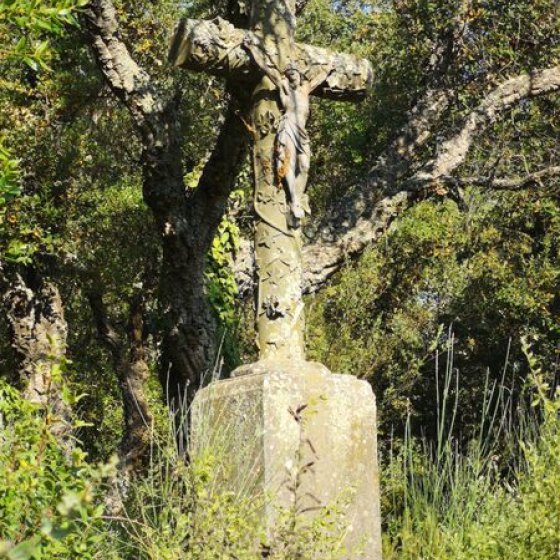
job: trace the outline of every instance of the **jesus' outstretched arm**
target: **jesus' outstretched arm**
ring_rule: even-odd
[[[309,94],[314,90],[327,79],[328,75],[333,71],[333,65],[329,64],[326,68],[319,70],[318,74],[308,81],[306,87],[307,91]]]
[[[255,62],[259,67],[278,89],[282,91],[286,89],[286,81],[275,65],[271,65],[266,58],[270,58],[262,46],[255,37],[248,36],[243,43],[244,47],[248,50]]]

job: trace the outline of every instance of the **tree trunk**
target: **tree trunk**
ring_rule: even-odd
[[[144,200],[152,210],[162,241],[162,257],[159,287],[159,306],[163,315],[163,341],[159,375],[164,393],[170,405],[178,407],[183,400],[190,402],[192,392],[199,384],[204,371],[210,368],[214,358],[214,340],[215,326],[204,291],[205,259],[209,244],[202,233],[202,218],[190,212],[190,200],[196,195],[187,193],[183,180],[184,172],[179,138],[180,134],[175,123],[179,121],[178,109],[170,104],[162,114],[158,123],[161,141],[155,145],[145,140],[141,161],[144,175],[143,182]]]
[[[4,295],[3,301],[10,329],[10,343],[16,354],[19,364],[17,376],[23,392],[23,396],[45,412],[51,433],[59,439],[68,453],[72,449],[71,430],[71,407],[64,401],[62,392],[67,343],[67,324],[65,320],[62,300],[58,288],[53,282],[42,279],[32,270],[24,276],[17,274]]]
[[[123,434],[119,448],[119,456],[122,470],[127,477],[139,471],[145,462],[146,452],[150,443],[150,431],[152,419],[144,389],[145,384],[149,376],[149,369],[145,359],[143,335],[143,320],[144,302],[142,294],[138,293],[131,299],[126,340],[114,329],[107,315],[102,296],[99,292],[89,292],[88,299],[93,313],[99,339],[111,353],[113,364],[120,386],[124,412],[124,421]]]
[[[130,111],[143,147],[141,158],[144,200],[153,212],[157,230],[162,240],[162,258],[159,299],[164,321],[160,378],[169,403],[179,407],[181,402],[189,402],[214,362],[216,345],[214,320],[208,305],[204,287],[205,259],[246,152],[247,136],[239,114],[246,112],[239,103],[231,103],[214,150],[203,171],[198,187],[193,191],[188,191],[183,182],[184,173],[181,142],[179,95],[166,101],[147,72],[135,62],[119,36],[115,8],[110,0],[92,0],[85,18],[94,55],[105,80],[115,95]]]

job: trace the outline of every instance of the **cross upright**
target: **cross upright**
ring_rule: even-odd
[[[253,0],[248,12],[249,30],[238,29],[220,17],[212,21],[196,20],[181,20],[172,38],[169,58],[174,65],[192,70],[207,72],[240,82],[246,82],[252,89],[249,129],[253,136],[254,206],[256,216],[255,235],[255,259],[258,278],[256,317],[260,358],[296,362],[305,360],[304,335],[304,311],[302,289],[301,218],[310,211],[305,193],[310,156],[309,139],[305,128],[309,112],[309,95],[349,101],[358,101],[364,97],[373,77],[369,61],[295,42],[295,0]]]

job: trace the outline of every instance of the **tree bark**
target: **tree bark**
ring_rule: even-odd
[[[99,339],[110,352],[114,369],[117,375],[123,401],[124,417],[123,435],[119,447],[120,470],[126,480],[143,469],[151,437],[152,418],[144,388],[149,376],[149,370],[145,357],[143,333],[143,311],[144,303],[142,293],[135,294],[129,306],[129,319],[126,338],[117,332],[109,320],[101,292],[89,292],[88,299],[93,313]]]
[[[216,343],[214,320],[208,305],[204,287],[205,258],[226,206],[228,197],[246,152],[247,141],[244,126],[238,115],[243,109],[232,102],[213,153],[205,167],[198,188],[191,192],[185,189],[181,146],[183,139],[179,127],[180,95],[166,100],[148,73],[135,62],[119,36],[114,6],[110,0],[93,0],[85,17],[92,50],[104,79],[115,95],[130,111],[142,142],[141,164],[143,173],[143,197],[153,213],[162,245],[162,261],[160,275],[159,301],[164,319],[164,327],[160,379],[169,403],[179,406],[182,401],[190,402],[196,388],[201,384],[204,373],[210,370],[215,359]]]
[[[437,157],[426,165],[424,169],[411,179],[410,184],[415,182],[428,183],[436,180],[440,177],[451,175],[465,160],[475,139],[498,119],[501,114],[525,99],[532,98],[556,92],[560,89],[560,66],[535,70],[530,73],[513,77],[503,82],[493,89],[466,118],[459,132],[441,144]]]
[[[58,288],[53,282],[45,280],[32,270],[23,275],[15,274],[4,294],[3,301],[10,329],[11,345],[15,352],[19,363],[18,377],[25,398],[45,411],[47,423],[51,432],[61,443],[68,455],[73,447],[71,419],[72,420],[71,408],[63,398],[63,377],[66,360],[67,336],[68,331],[61,297]]]

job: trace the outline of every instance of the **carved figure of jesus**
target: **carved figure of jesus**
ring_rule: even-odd
[[[310,142],[306,127],[309,116],[309,97],[312,91],[326,80],[332,68],[322,69],[310,80],[306,79],[295,63],[288,63],[283,75],[273,62],[272,58],[254,37],[248,37],[245,43],[255,62],[278,89],[282,115],[277,131],[275,153],[275,167],[277,179],[286,187],[289,199],[290,217],[289,222],[292,228],[299,227],[300,221],[310,210],[305,192],[310,164]]]

